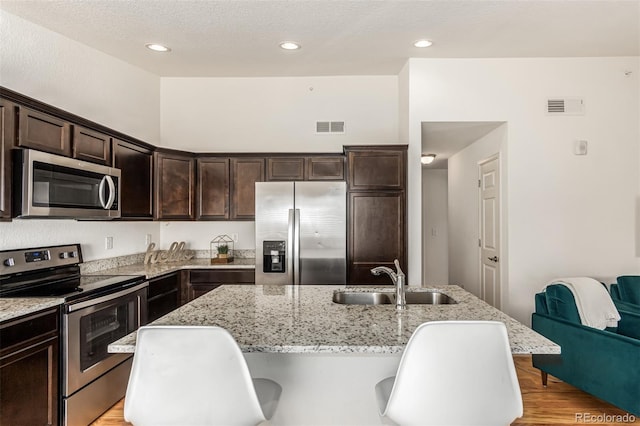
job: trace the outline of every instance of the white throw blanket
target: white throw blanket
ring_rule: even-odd
[[[561,284],[567,287],[573,294],[582,324],[584,325],[603,330],[607,327],[616,327],[618,322],[621,318],[609,294],[604,286],[599,282],[591,278],[585,277],[574,277],[570,278],[562,278],[554,279],[545,286],[545,290],[548,285],[557,284]]]

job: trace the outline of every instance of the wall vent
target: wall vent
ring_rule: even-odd
[[[585,111],[584,99],[578,98],[551,98],[547,100],[547,114],[552,115],[584,115]]]
[[[345,121],[316,121],[316,134],[341,134],[345,133]]]

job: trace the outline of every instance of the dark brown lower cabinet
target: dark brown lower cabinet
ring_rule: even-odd
[[[201,270],[191,270],[189,274],[189,282],[187,288],[187,301],[191,301],[220,286],[226,284],[246,284],[250,285],[255,283],[255,273],[254,269],[205,269]]]
[[[176,309],[181,306],[181,287],[180,272],[175,272],[155,278],[149,280],[147,303],[147,308],[148,322],[151,322]]]
[[[58,309],[54,308],[14,320],[8,321],[0,325],[0,425],[59,425],[59,411],[59,314]]]

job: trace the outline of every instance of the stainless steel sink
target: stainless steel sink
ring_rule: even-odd
[[[395,294],[388,292],[364,292],[342,291],[334,291],[333,296],[333,302],[341,304],[375,305],[386,304],[395,304]],[[429,291],[407,291],[405,294],[407,304],[432,304],[436,305],[443,304],[456,304],[457,302],[445,294],[439,292]]]

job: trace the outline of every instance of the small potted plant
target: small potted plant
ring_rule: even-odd
[[[228,245],[224,244],[222,244],[217,247],[218,252],[218,257],[224,259],[226,259],[228,256]]]
[[[229,263],[233,261],[234,253],[234,244],[233,240],[227,235],[219,235],[213,239],[210,243],[210,254],[211,264],[222,263]]]

